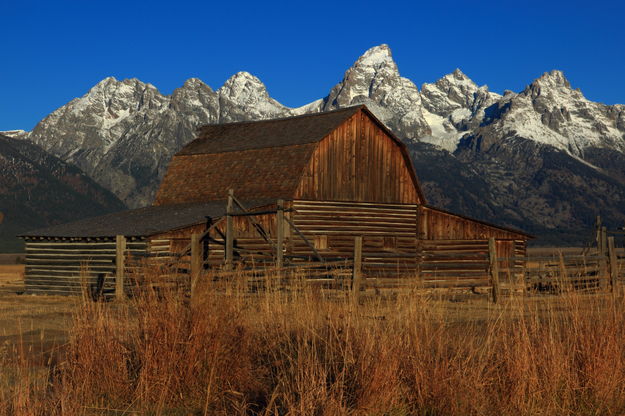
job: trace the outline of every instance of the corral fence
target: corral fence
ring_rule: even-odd
[[[198,282],[211,282],[216,284],[236,280],[244,283],[248,290],[261,290],[265,288],[284,289],[305,284],[340,290],[360,291],[410,287],[433,288],[488,288],[496,302],[502,293],[532,291],[540,293],[558,293],[570,290],[611,290],[618,284],[625,282],[625,253],[622,248],[616,249],[614,236],[605,236],[605,245],[600,242],[604,235],[600,233],[599,244],[595,248],[574,253],[565,252],[534,255],[526,255],[524,249],[516,248],[510,257],[500,257],[496,240],[420,240],[416,253],[384,251],[366,244],[367,236],[354,236],[352,255],[344,257],[302,256],[295,258],[283,258],[281,265],[266,252],[257,258],[248,255],[246,262],[227,266],[202,257],[201,235],[193,235],[188,250],[177,253],[169,252],[155,242],[130,241],[119,235],[115,241],[92,243],[88,246],[67,248],[62,243],[37,248],[36,252],[28,253],[30,278],[24,288],[28,293],[71,294],[86,292],[96,298],[101,296],[123,298],[143,287],[163,288],[178,287],[192,293]],[[80,254],[57,260],[55,255],[64,250],[80,250]],[[79,274],[81,278],[65,277],[68,269]]]
[[[165,251],[155,246],[138,252],[135,246],[127,244],[121,236],[117,238],[117,259],[114,269],[105,274],[98,269],[97,276],[105,276],[98,281],[89,271],[89,265],[83,265],[87,277],[73,287],[74,292],[83,291],[95,297],[115,297],[122,299],[141,290],[166,290],[170,288],[182,289],[192,297],[199,286],[209,284],[230,288],[234,284],[245,291],[280,290],[293,290],[301,287],[315,285],[322,288],[351,292],[355,299],[361,292],[406,288],[440,288],[487,289],[496,303],[503,294],[513,292],[560,293],[573,290],[594,291],[608,291],[625,281],[625,253],[615,248],[613,237],[606,237],[606,253],[595,251],[575,254],[558,252],[550,254],[526,256],[524,250],[511,257],[498,257],[497,240],[430,240],[421,242],[417,254],[363,251],[365,236],[354,236],[353,255],[345,258],[304,258],[286,262],[280,267],[266,261],[241,263],[230,267],[217,267],[202,258],[200,235],[193,235],[188,252],[182,255]]]
[[[594,241],[579,253],[561,252],[528,256],[524,241],[487,239],[457,240],[416,240],[416,245],[386,244],[386,237],[360,235],[343,237],[330,253],[321,250],[292,222],[284,214],[285,210],[279,200],[275,213],[279,221],[291,227],[291,242],[286,241],[283,227],[277,227],[278,232],[273,241],[253,218],[260,213],[247,212],[241,204],[239,214],[233,211],[232,206],[239,203],[231,193],[228,213],[221,223],[225,227],[221,240],[210,237],[210,230],[221,224],[216,222],[202,233],[195,233],[183,240],[184,248],[175,251],[167,240],[118,237],[100,241],[34,241],[27,244],[27,277],[24,290],[29,293],[66,294],[86,293],[95,298],[113,296],[121,300],[138,290],[153,288],[160,290],[172,287],[181,288],[192,295],[199,284],[234,282],[251,291],[269,288],[284,290],[302,285],[318,285],[326,288],[351,291],[357,294],[361,291],[411,287],[430,288],[487,288],[496,302],[503,293],[520,292],[558,293],[570,290],[612,290],[625,280],[625,254],[622,248],[616,249],[615,238],[619,235],[625,236],[625,231],[609,231],[597,221]],[[234,239],[232,219],[241,216],[257,229],[262,239],[246,241]],[[289,244],[296,244],[301,249],[289,251],[285,248]],[[209,238],[212,245],[210,252],[207,247]]]

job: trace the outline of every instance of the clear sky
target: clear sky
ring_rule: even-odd
[[[259,77],[267,86],[271,96],[287,106],[299,106],[326,95],[332,86],[341,79],[345,70],[368,48],[384,43],[390,46],[401,73],[419,85],[435,80],[458,67],[479,84],[488,84],[492,91],[519,90],[546,71],[559,68],[590,99],[610,104],[625,103],[625,7],[622,1],[477,1],[466,2],[440,1],[411,2],[377,1],[326,2],[322,1],[251,2],[231,1],[210,2],[175,0],[166,1],[56,1],[0,0],[0,130],[30,129],[48,113],[83,94],[104,77],[135,78],[154,84],[162,93],[169,94],[189,77],[198,77],[216,90],[235,72],[245,70]]]

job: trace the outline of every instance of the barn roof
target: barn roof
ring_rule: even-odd
[[[327,112],[314,113],[284,118],[208,125],[199,128],[197,138],[188,144],[174,156],[158,191],[154,205],[189,202],[196,202],[222,199],[229,189],[234,189],[235,193],[246,199],[263,198],[292,199],[319,143],[352,117],[361,111],[386,133],[387,137],[398,146],[420,201],[425,199],[405,144],[362,104],[350,107]]]
[[[363,104],[329,112],[308,114],[284,118],[265,120],[206,125],[198,129],[198,137],[183,148],[177,155],[186,155],[219,153],[275,147],[289,146],[313,143],[320,141],[343,122],[363,108]]]
[[[529,239],[535,239],[536,237],[521,230],[511,227],[494,224],[483,220],[477,219],[464,215],[452,212],[447,210],[432,206],[428,204],[423,204],[424,207],[433,211],[437,211],[445,214],[461,218],[493,228],[499,229],[514,234],[518,234],[519,236],[523,236]]]
[[[205,203],[194,203],[171,205],[154,206],[124,211],[53,226],[24,233],[19,237],[51,237],[66,238],[113,237],[117,235],[123,235],[127,237],[139,237],[148,236],[205,222],[207,216],[215,219],[224,216],[226,211],[226,201],[213,201]],[[275,203],[275,200],[269,201],[244,201],[246,207],[257,207]]]

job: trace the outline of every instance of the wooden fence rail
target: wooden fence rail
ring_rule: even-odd
[[[140,241],[118,236],[115,240],[77,243],[35,242],[27,250],[27,278],[24,289],[31,293],[69,294],[95,290],[122,301],[151,269],[158,275],[151,284],[163,283],[187,288],[193,294],[200,282],[226,280],[235,275],[248,281],[251,287],[259,287],[263,280],[283,280],[286,285],[304,276],[312,284],[327,284],[334,288],[351,289],[357,300],[359,292],[372,288],[395,288],[419,286],[425,288],[490,288],[493,300],[497,302],[503,293],[518,290],[560,292],[566,290],[612,290],[625,280],[625,252],[616,250],[613,236],[606,236],[605,243],[601,242],[606,233],[600,232],[598,249],[585,255],[528,256],[522,251],[513,251],[511,257],[501,256],[495,240],[420,240],[416,252],[405,249],[385,250],[380,246],[367,244],[366,236],[353,235],[351,244],[347,241],[345,247],[353,246],[353,252],[344,257],[324,257],[316,250],[307,254],[287,255],[284,229],[296,227],[283,218],[284,226],[267,248],[250,249],[239,247],[233,238],[224,237],[221,260],[204,256],[202,239],[208,236],[206,232],[193,235],[183,253],[171,253],[166,240]],[[248,253],[247,263],[238,262],[234,252]],[[279,202],[276,211],[279,217],[284,208]],[[304,235],[305,243],[313,245]],[[238,203],[233,197],[232,205]]]

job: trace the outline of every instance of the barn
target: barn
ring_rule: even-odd
[[[134,256],[179,253],[189,249],[192,238],[200,238],[204,268],[246,266],[277,263],[281,266],[301,262],[337,260],[352,257],[356,237],[362,237],[363,269],[370,276],[402,275],[433,272],[432,263],[438,271],[445,256],[458,251],[482,251],[490,237],[496,238],[499,257],[524,256],[528,235],[520,231],[490,224],[433,207],[427,204],[405,145],[363,105],[333,111],[279,119],[201,126],[196,138],[173,157],[152,206],[93,218],[33,231],[23,235],[26,243],[26,289],[33,293],[66,293],[78,290],[83,282],[104,275],[114,284],[115,276],[123,273],[124,259]]]

